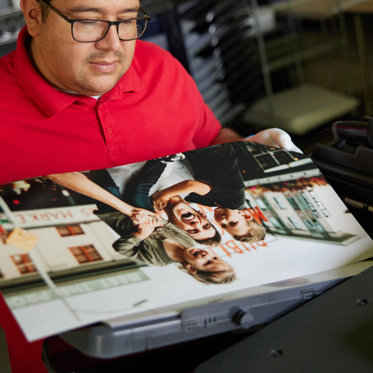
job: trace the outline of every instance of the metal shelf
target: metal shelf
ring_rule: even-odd
[[[281,37],[266,43],[266,50],[268,61],[268,72],[271,73],[285,68],[293,64],[306,61],[332,52],[346,46],[346,42],[344,39],[336,37],[331,37],[326,39],[319,35],[311,34],[309,35],[297,35]]]

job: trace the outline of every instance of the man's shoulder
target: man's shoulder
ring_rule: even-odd
[[[19,100],[22,95],[22,90],[19,83],[19,78],[17,78],[16,70],[14,64],[15,57],[15,53],[11,51],[11,53],[5,56],[0,58],[0,82],[1,87],[0,94],[0,108],[3,109],[5,104],[6,108],[15,96]],[[13,102],[18,105],[19,103]],[[19,105],[17,109],[19,110]]]
[[[136,44],[136,55],[140,55],[142,56],[151,54],[152,56],[157,57],[166,58],[170,58],[171,54],[166,50],[158,45],[152,42],[142,40],[138,40]]]
[[[14,61],[15,51],[14,51],[0,58],[0,77],[1,77],[0,81],[3,83],[7,82],[10,78],[12,81],[15,77],[14,72]]]
[[[142,70],[148,70],[157,69],[161,66],[164,66],[170,69],[174,68],[178,70],[182,67],[181,63],[168,51],[157,45],[151,42],[138,40],[136,46],[134,64],[138,66]]]

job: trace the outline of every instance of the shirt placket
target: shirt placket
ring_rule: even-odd
[[[99,101],[96,106],[96,114],[100,125],[104,139],[109,155],[112,160],[116,159],[122,148],[121,143],[121,137],[116,128],[114,119],[110,111],[108,106],[104,104],[100,104]]]

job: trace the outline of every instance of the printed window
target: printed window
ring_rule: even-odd
[[[259,198],[255,200],[257,201],[256,202],[260,209],[263,210],[267,210],[267,206],[264,201],[260,198]]]
[[[84,233],[80,225],[76,224],[77,225],[70,225],[60,226],[56,227],[56,228],[62,238],[63,237],[77,235],[84,234]]]
[[[300,230],[302,229],[302,227],[296,220],[291,217],[288,217],[288,219],[291,224],[295,229]]]
[[[290,197],[287,199],[290,204],[291,205],[293,209],[297,210],[301,210],[300,206],[299,205],[296,200],[292,197]]]
[[[30,256],[27,254],[22,254],[20,255],[15,255],[11,256],[11,258],[16,266],[18,270],[21,274],[25,274],[29,273],[36,272],[36,269],[34,265],[31,260]]]
[[[282,224],[275,218],[271,217],[270,216],[269,220],[273,225],[274,227],[279,228],[283,228]]]
[[[285,210],[286,208],[286,207],[283,202],[279,197],[274,197],[274,200],[280,209]]]
[[[305,193],[302,192],[301,195],[302,199],[304,200],[308,207],[312,212],[316,218],[318,218],[320,217],[318,212],[314,206],[305,194]]]
[[[98,252],[93,245],[84,245],[86,246],[82,246],[70,247],[69,249],[74,256],[80,264],[83,264],[95,261],[99,261],[103,259],[102,258],[101,256]]]

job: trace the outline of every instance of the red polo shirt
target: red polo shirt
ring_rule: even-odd
[[[188,75],[180,63],[168,53],[154,44],[138,41],[133,62],[130,68],[113,89],[102,96],[100,100],[61,92],[50,86],[34,68],[28,57],[25,47],[25,41],[29,36],[24,28],[20,34],[16,51],[0,59],[0,157],[0,183],[52,173],[106,168],[145,160],[209,145],[213,140],[221,127],[217,120],[203,101],[192,78]]]
[[[138,41],[132,66],[113,89],[98,100],[92,98],[66,94],[51,87],[33,67],[25,48],[25,42],[28,37],[27,31],[23,28],[18,39],[17,50],[0,59],[0,183],[53,173],[106,168],[145,160],[209,145],[222,127],[204,103],[192,79],[170,54],[153,44]],[[28,345],[0,295],[0,324],[6,332],[12,363],[13,372],[40,372],[45,371],[41,362],[41,341]]]

